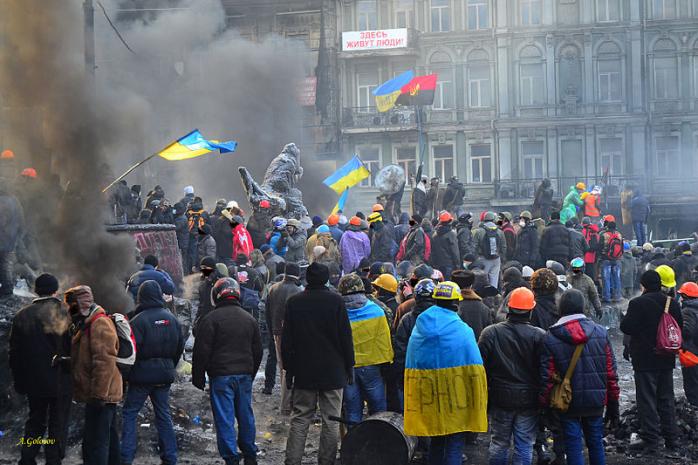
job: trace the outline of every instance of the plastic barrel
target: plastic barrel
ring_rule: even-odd
[[[417,439],[406,435],[404,431],[404,420],[401,414],[390,412],[382,412],[369,417],[351,429],[343,439],[341,451],[341,465],[408,465],[414,455]]]

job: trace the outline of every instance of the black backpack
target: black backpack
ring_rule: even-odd
[[[498,230],[496,229],[484,228],[484,233],[482,237],[480,247],[482,251],[484,258],[489,259],[495,259],[499,257],[498,250]]]

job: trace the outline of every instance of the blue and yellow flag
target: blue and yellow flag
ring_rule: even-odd
[[[370,176],[370,172],[365,166],[361,160],[356,154],[352,159],[334,173],[325,179],[323,183],[339,194],[343,194],[347,189],[354,186]]]
[[[405,433],[411,436],[441,436],[461,432],[487,432],[487,405],[488,395],[486,375],[481,356],[472,329],[462,321],[456,312],[435,305],[426,310],[418,317],[408,344],[404,377]]]
[[[414,74],[412,70],[409,70],[389,80],[382,84],[373,91],[373,95],[375,96],[376,106],[379,112],[384,112],[389,110],[394,107],[398,98],[402,93],[402,88],[413,80]]]
[[[391,340],[390,329],[384,312],[379,306],[369,300],[364,306],[360,308],[347,310],[351,326],[354,346],[355,362],[355,367],[359,367],[391,363],[394,355]]]
[[[344,212],[345,205],[348,198],[349,190],[347,187],[338,200],[337,204],[336,204],[331,213],[332,214],[337,214],[340,210]]]
[[[169,161],[177,161],[189,159],[201,156],[217,150],[221,153],[226,153],[235,152],[238,143],[234,141],[221,142],[213,140],[208,140],[204,138],[198,129],[195,130],[174,142],[170,145],[158,153],[157,155]]]

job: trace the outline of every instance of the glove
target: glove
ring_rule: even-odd
[[[604,419],[604,423],[609,430],[614,430],[618,427],[620,417],[619,410],[619,404],[618,400],[609,400],[606,409],[606,413]]]
[[[95,398],[90,398],[87,402],[87,404],[91,406],[100,408],[104,406],[105,404],[105,402],[103,400]]]
[[[203,379],[201,379],[197,377],[192,377],[192,384],[198,389],[203,391],[205,388],[205,378]]]
[[[292,376],[287,373],[286,376],[286,386],[288,390],[292,390],[294,385],[294,380],[293,376]]]
[[[353,385],[354,383],[354,373],[352,369],[347,375],[347,385]]]
[[[631,361],[629,348],[628,346],[624,346],[623,353],[623,358],[627,361]]]

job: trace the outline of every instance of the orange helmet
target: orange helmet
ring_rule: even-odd
[[[685,282],[680,288],[678,292],[680,294],[692,298],[698,298],[698,285],[694,282]]]
[[[37,173],[35,169],[33,168],[26,168],[21,171],[21,176],[26,177],[32,178],[36,178],[37,177]]]
[[[439,215],[439,222],[443,223],[447,223],[452,221],[453,219],[452,215],[447,211],[441,211]]]
[[[510,309],[520,310],[521,311],[530,311],[534,309],[536,305],[536,302],[532,291],[524,287],[520,287],[512,291],[509,297],[509,301],[508,305]]]
[[[334,226],[338,224],[339,222],[339,215],[335,214],[332,214],[328,217],[327,222],[329,226]]]
[[[0,159],[12,159],[14,158],[14,154],[12,150],[6,149],[0,153]]]
[[[384,209],[383,205],[377,203],[372,206],[372,212],[383,212],[384,210]]]
[[[360,226],[361,224],[361,219],[357,216],[352,216],[350,219],[349,224],[355,226]]]
[[[603,219],[605,223],[612,222],[616,222],[616,220],[614,216],[609,214],[609,215],[604,216]]]

